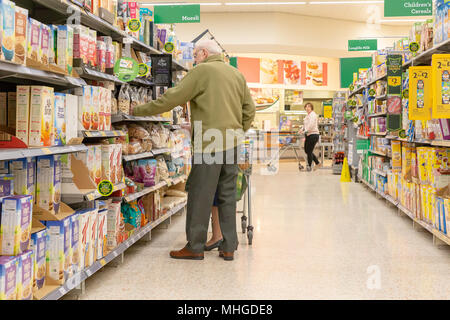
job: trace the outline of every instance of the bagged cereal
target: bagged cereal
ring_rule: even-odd
[[[130,114],[130,99],[129,86],[127,85],[123,85],[119,93],[118,102],[118,111],[124,114]]]

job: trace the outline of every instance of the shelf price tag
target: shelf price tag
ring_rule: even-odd
[[[441,118],[450,118],[450,54],[436,54],[432,56],[432,80],[434,91],[432,96],[436,97],[433,100],[432,117],[436,119]]]
[[[48,148],[44,148],[42,149],[41,149],[44,154],[48,155],[52,154],[52,151]]]
[[[431,120],[432,102],[432,76],[431,78],[432,66],[421,66],[419,67],[410,67],[409,70],[409,120]]]

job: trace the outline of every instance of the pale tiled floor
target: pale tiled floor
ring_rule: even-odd
[[[81,299],[443,299],[450,298],[450,250],[434,248],[430,233],[414,231],[410,218],[397,216],[395,211],[362,186],[354,183],[343,184],[328,169],[312,173],[298,172],[296,163],[282,163],[280,173],[272,177],[253,175],[253,210],[255,231],[254,244],[248,247],[246,237],[240,233],[240,246],[234,262],[226,262],[219,258],[217,251],[206,253],[204,261],[182,261],[169,259],[169,250],[181,248],[185,244],[184,217],[174,217],[168,230],[162,229],[153,232],[153,240],[147,244],[138,243],[125,253],[125,262],[117,268],[107,268],[86,281],[86,293]],[[367,284],[374,269],[379,271],[379,289],[369,289]],[[237,225],[240,231],[240,218]]]

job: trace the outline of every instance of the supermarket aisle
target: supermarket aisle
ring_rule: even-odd
[[[276,177],[254,176],[255,239],[252,248],[246,244],[246,238],[241,234],[241,243],[235,262],[226,262],[218,258],[217,251],[206,253],[205,261],[177,261],[169,258],[169,250],[183,246],[185,242],[184,217],[175,217],[169,229],[154,231],[152,243],[148,244],[138,244],[125,253],[125,263],[117,268],[107,268],[87,281],[85,299],[395,299],[429,299],[448,298],[450,251],[433,247],[430,233],[413,231],[411,220],[397,216],[394,211],[361,186],[353,183],[341,186],[338,176],[333,176],[327,171],[312,173],[299,173],[295,163],[283,163],[281,171]],[[381,284],[379,289],[369,289],[367,285],[369,276],[373,285]]]

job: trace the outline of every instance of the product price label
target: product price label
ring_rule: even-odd
[[[393,77],[389,77],[388,80],[388,85],[393,87],[400,86],[401,84],[401,77],[397,76]]]
[[[129,21],[127,25],[128,29],[128,30],[132,32],[136,32],[140,30],[142,25],[139,19],[133,19],[129,20]]]
[[[416,42],[412,42],[411,44],[410,42],[409,48],[410,52],[415,53],[417,53],[418,52],[420,47],[418,43]]]
[[[409,120],[431,120],[432,104],[432,83],[431,78],[432,66],[423,66],[421,67],[410,67],[409,72],[409,116]]]
[[[140,63],[142,64],[139,64],[139,71],[138,76],[142,77],[146,77],[150,72],[150,69],[148,65],[144,63]]]
[[[102,180],[98,185],[98,191],[102,197],[103,195],[104,197],[109,196],[113,193],[114,189],[114,186],[111,181],[107,180]]]
[[[450,118],[450,54],[437,54],[432,56],[432,80],[434,91],[432,95],[434,97],[433,102],[432,113],[432,117],[436,119],[441,118]]]
[[[164,51],[167,53],[172,53],[174,51],[175,47],[173,43],[172,42],[168,42],[164,44]]]
[[[369,92],[369,96],[371,97],[375,97],[376,93],[377,92],[373,89],[370,89]]]

